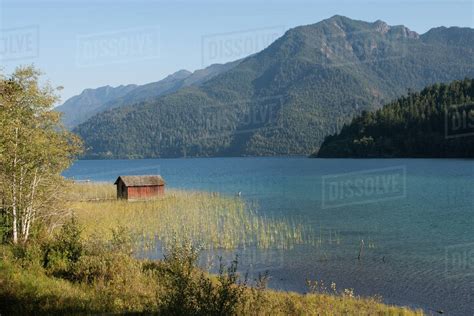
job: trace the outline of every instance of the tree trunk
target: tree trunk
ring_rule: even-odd
[[[38,168],[35,168],[35,172],[33,181],[32,182],[30,197],[28,203],[29,203],[25,213],[25,222],[23,230],[23,240],[25,243],[28,239],[32,222],[34,218],[35,209],[34,204],[36,192],[39,183],[38,174]]]
[[[12,209],[13,239],[13,243],[16,244],[18,243],[18,232],[17,228],[18,222],[17,197],[16,170],[17,162],[17,158],[18,136],[18,128],[15,128],[15,146],[14,153],[13,166],[13,170],[12,197]]]

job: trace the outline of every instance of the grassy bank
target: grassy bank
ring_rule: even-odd
[[[205,315],[239,314],[252,315],[419,315],[423,314],[403,308],[384,305],[377,298],[361,298],[354,296],[348,291],[325,293],[300,294],[288,292],[279,292],[258,287],[258,281],[251,286],[246,284],[226,283],[233,280],[227,273],[220,277],[214,276],[210,277],[197,269],[189,272],[179,259],[170,259],[161,262],[139,261],[121,252],[108,250],[100,253],[87,250],[81,259],[62,272],[55,267],[43,268],[41,260],[35,261],[18,255],[12,247],[3,247],[1,251],[0,270],[0,311],[5,314],[23,315],[28,314],[55,313],[59,314],[68,313],[141,312],[180,315],[184,314]],[[69,270],[70,276],[61,275]],[[185,297],[178,297],[181,292]]]
[[[351,290],[337,289],[335,284],[328,289],[311,284],[306,295],[265,289],[267,278],[263,276],[255,280],[247,280],[237,274],[237,261],[222,265],[217,275],[211,275],[197,267],[198,247],[220,247],[226,249],[251,245],[262,248],[276,247],[285,248],[311,241],[304,225],[259,216],[255,210],[240,199],[198,192],[169,191],[166,197],[152,201],[131,203],[107,200],[107,196],[113,195],[112,186],[87,184],[73,189],[70,198],[76,217],[68,222],[51,237],[40,237],[25,246],[0,246],[0,314],[72,313],[139,312],[178,315],[229,315],[234,314],[263,315],[418,315],[422,312],[382,304],[380,299],[356,297]],[[162,244],[165,254],[164,260],[138,260],[134,254],[145,244],[150,248]],[[95,198],[103,201],[90,202]]]

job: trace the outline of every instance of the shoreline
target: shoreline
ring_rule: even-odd
[[[316,157],[301,155],[290,155],[288,156],[223,156],[201,157],[198,156],[194,157],[167,157],[145,158],[80,158],[75,161],[135,161],[158,160],[187,160],[210,159],[272,159],[299,159],[332,160],[474,160],[474,157]]]

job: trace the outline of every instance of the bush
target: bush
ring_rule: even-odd
[[[107,285],[117,280],[124,280],[128,278],[126,277],[135,273],[140,272],[140,266],[136,260],[127,255],[120,253],[115,253],[108,252],[98,255],[83,255],[74,266],[73,275],[75,281],[84,282],[91,284],[96,283]]]
[[[189,242],[186,241],[180,244],[175,244],[170,251],[165,257],[164,264],[164,271],[169,284],[164,301],[163,313],[171,315],[234,315],[243,299],[243,294],[246,289],[246,283],[240,283],[237,271],[237,259],[232,262],[231,266],[227,268],[221,263],[218,277],[213,279],[207,274],[197,269],[198,250]]]
[[[74,275],[75,281],[81,283],[91,286],[95,289],[100,305],[107,306],[107,310],[112,311],[145,311],[156,310],[157,306],[155,287],[155,281],[151,273],[143,271],[141,263],[127,254],[119,253],[107,252],[99,255],[86,255],[82,256],[75,266]]]
[[[43,252],[40,244],[35,242],[29,242],[31,243],[24,244],[12,245],[11,249],[12,251],[13,257],[17,262],[20,266],[24,268],[41,267],[42,263],[42,258]]]
[[[111,251],[116,252],[124,253],[130,255],[133,253],[134,245],[134,241],[132,237],[131,233],[126,227],[122,226],[118,226],[117,228],[112,228],[112,238],[110,242]]]
[[[238,262],[238,257],[236,256],[229,267],[226,268],[221,259],[218,279],[219,283],[214,294],[210,298],[211,302],[215,302],[215,304],[211,305],[213,307],[212,311],[214,315],[222,314],[227,315],[231,315],[235,313],[240,303],[242,303],[244,291],[247,289],[246,279],[243,283],[239,281],[239,276],[237,272]]]
[[[58,277],[71,278],[75,263],[77,263],[83,254],[84,247],[80,237],[81,231],[76,219],[73,215],[70,220],[64,224],[59,233],[55,237],[53,241],[47,242],[43,245],[44,251],[43,266],[48,273]]]
[[[11,226],[8,221],[8,217],[5,210],[0,207],[0,244],[3,244],[7,242],[11,234]]]
[[[416,315],[408,309],[391,307],[381,304],[380,299],[354,297],[352,291],[346,291],[337,296],[320,293],[303,295],[293,293],[265,290],[268,275],[257,278],[255,287],[250,287],[240,281],[237,272],[237,259],[228,267],[221,263],[219,275],[213,276],[196,268],[197,250],[189,245],[174,247],[162,261],[138,260],[127,254],[111,251],[110,243],[105,243],[100,248],[94,247],[94,253],[85,250],[74,265],[74,281],[61,279],[44,273],[42,266],[37,264],[34,269],[17,263],[22,262],[37,262],[42,247],[32,244],[26,247],[0,246],[0,314],[69,314],[82,313],[86,314],[103,313],[157,313],[167,315],[232,315],[236,314],[251,315],[305,315],[352,314],[377,315]]]

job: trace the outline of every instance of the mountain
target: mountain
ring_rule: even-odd
[[[318,153],[313,156],[326,158],[343,157],[363,158],[374,157],[465,157],[474,158],[474,80],[469,79],[462,81],[455,81],[449,84],[438,84],[428,87],[417,93],[411,93],[393,102],[374,112],[365,112],[352,120],[351,124],[343,127],[340,133],[326,137]]]
[[[204,69],[197,70],[192,73],[186,70],[181,70],[170,75],[160,81],[139,86],[127,94],[123,96],[110,101],[104,104],[100,107],[98,112],[101,112],[126,105],[131,105],[161,96],[175,92],[181,88],[195,85],[197,86],[206,81],[211,79],[217,75],[235,67],[240,61],[240,60],[223,64],[213,64]]]
[[[79,95],[69,98],[64,104],[57,107],[56,110],[63,113],[63,122],[67,128],[73,127],[85,121],[93,115],[98,113],[98,108],[110,101],[125,95],[136,88],[136,85],[128,85],[124,86],[122,85],[117,87],[106,86],[95,89],[86,89]]]
[[[264,50],[246,58],[232,68],[197,86],[182,88],[173,93],[132,106],[125,106],[98,114],[74,130],[85,140],[88,158],[140,158],[194,156],[307,155],[317,150],[325,136],[338,132],[351,118],[365,110],[373,110],[413,89],[418,90],[430,84],[474,76],[474,30],[466,28],[438,28],[421,35],[403,26],[390,26],[380,20],[372,23],[337,16],[314,24],[291,29]]]
[[[108,86],[95,89],[86,89],[80,95],[70,98],[62,105],[56,108],[56,110],[63,113],[63,121],[66,127],[72,128],[84,122],[95,115],[99,113],[126,105],[130,105],[163,95],[175,92],[181,88],[193,85],[198,85],[212,78],[217,75],[230,69],[239,63],[239,60],[224,64],[213,64],[204,69],[197,70],[192,73],[186,70],[180,70],[159,81],[141,85],[133,85],[121,86],[114,88]]]

